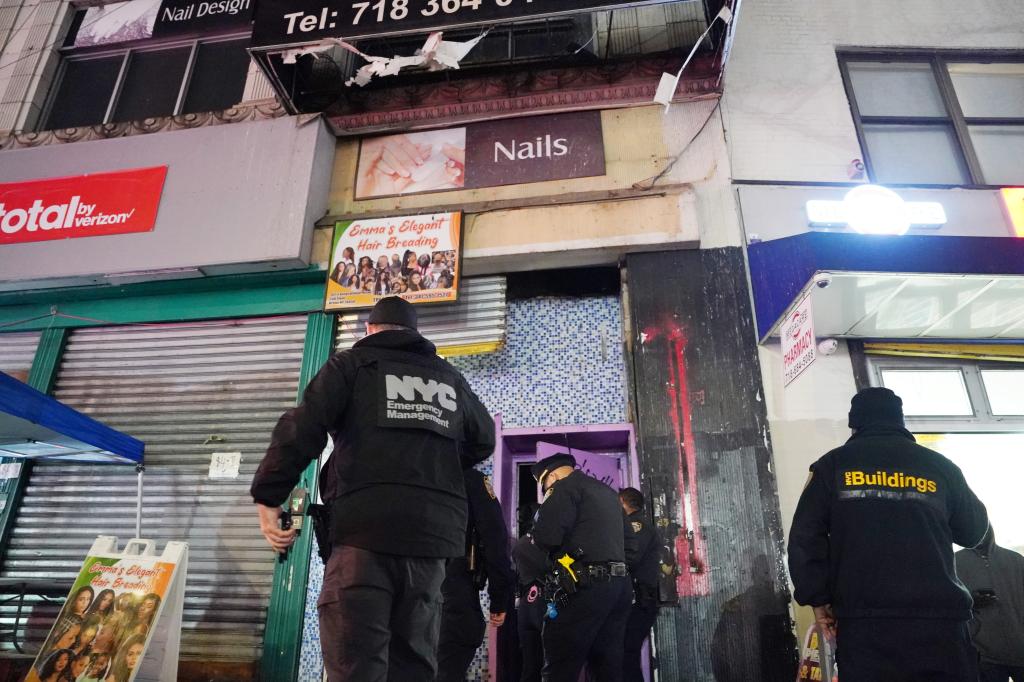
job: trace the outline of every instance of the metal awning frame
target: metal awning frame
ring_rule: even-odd
[[[137,473],[136,537],[141,537],[141,515],[143,500],[144,443],[118,431],[70,407],[3,372],[0,372],[0,455],[27,461],[50,460],[104,464],[134,465]]]

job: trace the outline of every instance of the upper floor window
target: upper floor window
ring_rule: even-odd
[[[250,60],[247,50],[249,40],[240,39],[195,42],[152,48],[125,49],[99,54],[66,54],[48,105],[44,129],[55,129],[164,116],[226,109],[238,103],[242,97]]]
[[[225,109],[237,104],[242,98],[250,63],[248,52],[252,0],[216,3],[188,0],[167,8],[158,0],[124,0],[77,11],[61,52],[62,59],[44,108],[41,128],[55,129]]]
[[[840,63],[870,179],[881,184],[1005,185],[1024,184],[1024,103],[1024,58],[1000,60],[931,54],[886,55],[872,54],[841,54]]]

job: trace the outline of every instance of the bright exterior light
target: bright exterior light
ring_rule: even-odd
[[[861,234],[904,235],[912,226],[936,228],[946,224],[947,218],[943,206],[936,202],[908,202],[890,189],[875,185],[861,185],[849,191],[842,201],[826,200],[813,200],[806,203],[809,225],[816,227],[847,227]]]
[[[874,185],[864,185],[855,188],[848,193],[842,202],[845,210],[847,223],[856,232],[866,234],[902,235],[909,230],[911,224],[905,201],[897,194],[886,188]]]

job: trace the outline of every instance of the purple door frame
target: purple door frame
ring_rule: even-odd
[[[495,417],[496,431],[496,446],[493,463],[494,490],[501,503],[506,522],[512,537],[518,537],[518,517],[516,510],[518,484],[517,473],[521,464],[531,463],[551,454],[571,451],[585,472],[601,479],[611,476],[613,481],[607,481],[611,486],[640,488],[640,472],[633,424],[627,423],[591,425],[569,425],[504,429],[500,414]],[[488,636],[490,680],[497,680],[496,631],[489,627]],[[645,676],[650,680],[645,658]]]

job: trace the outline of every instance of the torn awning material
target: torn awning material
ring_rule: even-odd
[[[424,68],[429,71],[436,71],[450,69],[459,69],[461,60],[486,36],[487,30],[472,40],[463,42],[443,40],[442,32],[430,33],[423,46],[412,56],[379,57],[365,54],[352,44],[338,38],[328,38],[312,46],[282,52],[284,63],[293,63],[300,56],[306,54],[316,55],[337,46],[349,51],[365,59],[368,63],[360,68],[353,77],[346,82],[347,86],[357,85],[361,87],[369,83],[373,78],[396,75],[406,68]]]
[[[87,416],[0,371],[0,456],[15,457],[23,459],[49,459],[87,463],[142,464],[144,454],[144,443]]]

